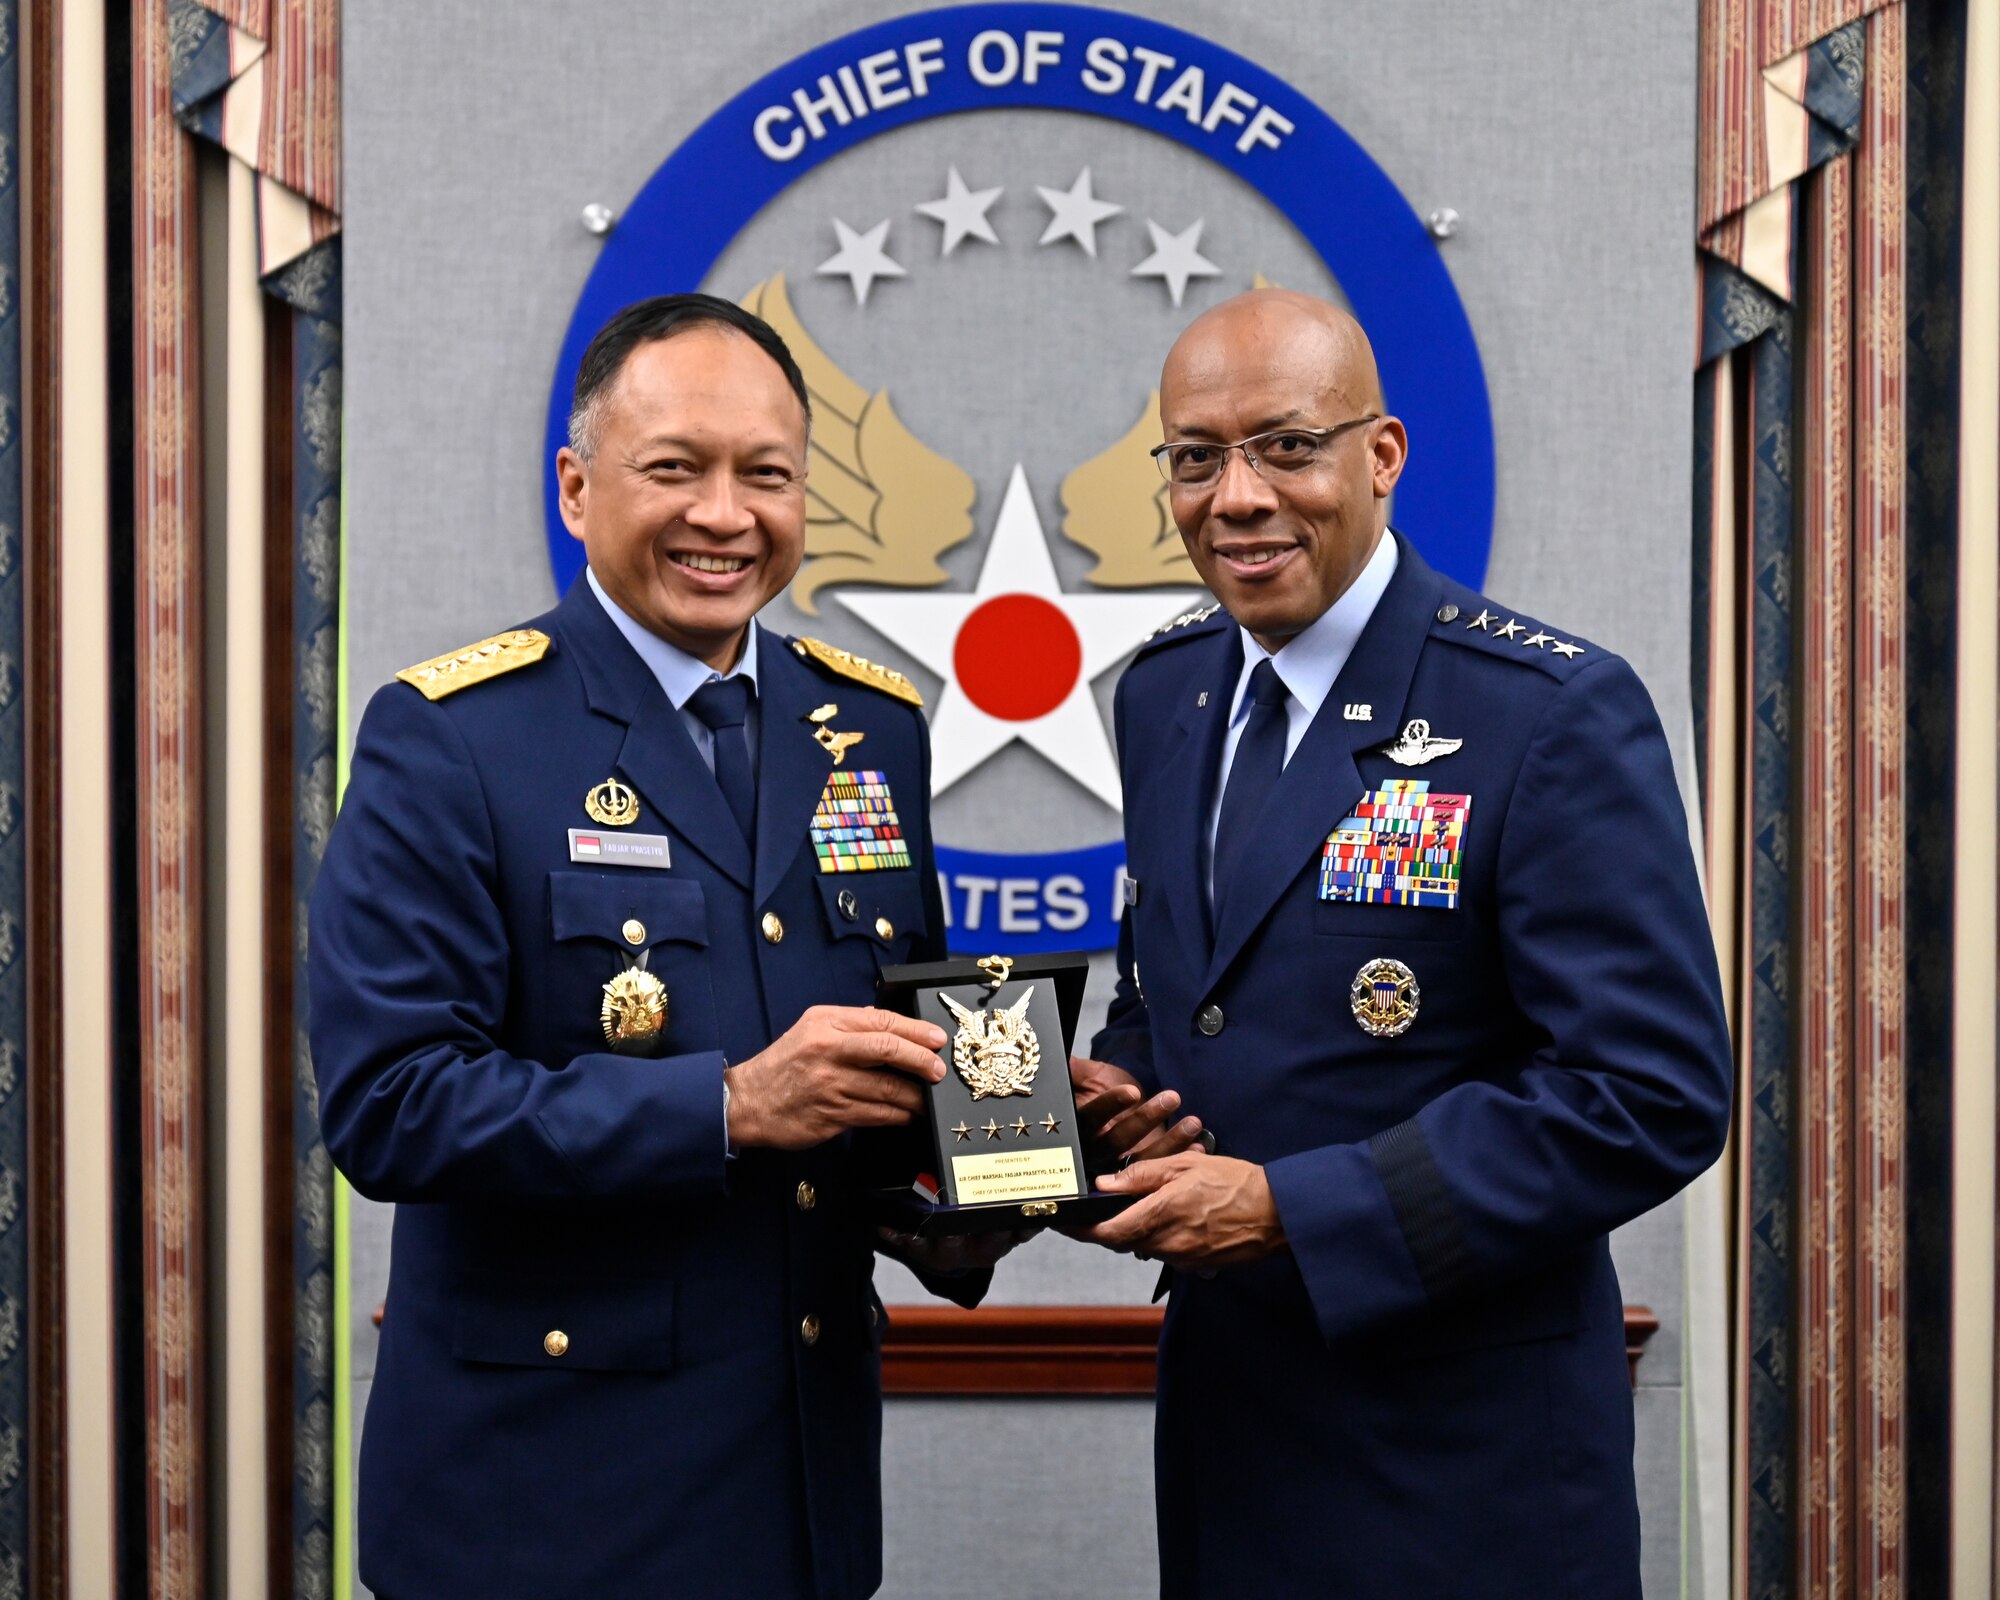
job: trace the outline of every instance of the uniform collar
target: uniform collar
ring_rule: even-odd
[[[1363,570],[1328,610],[1273,654],[1240,627],[1243,660],[1231,713],[1232,722],[1242,716],[1249,676],[1259,663],[1268,659],[1293,698],[1313,717],[1328,695],[1396,572],[1400,552],[1396,536],[1385,529]]]
[[[609,597],[592,570],[586,567],[585,575],[590,590],[614,626],[650,671],[677,711],[707,682],[726,677],[744,677],[755,691],[758,683],[758,630],[754,622],[747,627],[743,651],[737,664],[727,674],[717,673],[711,666],[659,637],[631,617]]]

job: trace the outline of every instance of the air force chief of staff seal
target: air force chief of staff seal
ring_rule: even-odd
[[[591,564],[556,609],[516,630],[404,672],[369,704],[311,912],[312,1041],[329,1152],[362,1194],[398,1203],[386,1317],[361,1449],[360,1574],[386,1600],[719,1595],[863,1597],[880,1582],[880,1308],[870,1280],[875,1236],[853,1203],[849,1131],[907,1120],[941,1066],[942,1029],[868,1010],[881,964],[942,956],[942,920],[926,809],[930,752],[915,692],[899,677],[822,645],[770,636],[751,619],[801,561],[807,417],[804,383],[775,333],[726,302],[676,295],[620,312],[584,357],[571,447],[559,456],[564,511]],[[962,1303],[977,1300],[988,1275],[970,1270],[934,1281]]]

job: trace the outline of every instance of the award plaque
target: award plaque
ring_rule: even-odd
[[[994,956],[888,967],[880,976],[877,995],[885,1008],[935,1023],[946,1031],[944,1078],[930,1089],[918,1136],[902,1143],[902,1164],[917,1168],[878,1194],[880,1219],[904,1232],[922,1235],[973,1233],[1059,1222],[1089,1225],[1122,1210],[1134,1197],[1095,1194],[1069,1076],[1069,1058],[1089,966],[1083,954],[1048,954],[1011,958]]]

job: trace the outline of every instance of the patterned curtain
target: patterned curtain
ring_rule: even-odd
[[[1711,903],[1736,1028],[1739,1080],[1725,1236],[1690,1241],[1728,1262],[1730,1393],[1705,1419],[1727,1427],[1731,1526],[1703,1533],[1726,1538],[1733,1600],[1903,1600],[1943,1542],[1922,1485],[1942,1439],[1914,1426],[1912,1267],[1913,1114],[1937,1068],[1905,1033],[1908,989],[1919,978],[1905,930],[1930,876],[1910,851],[1913,720],[1925,714],[1909,678],[1932,622],[1909,605],[1912,581],[1950,525],[1909,515],[1906,493],[1912,447],[1909,236],[1910,134],[1912,4],[1867,0],[1703,0],[1698,367],[1695,412],[1695,703]]]

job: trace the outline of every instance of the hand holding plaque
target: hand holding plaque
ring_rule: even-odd
[[[1067,1064],[1089,965],[1081,954],[965,959],[888,968],[877,985],[883,1007],[945,1027],[950,1038],[941,1054],[950,1069],[927,1089],[926,1139],[904,1145],[904,1172],[880,1193],[884,1220],[906,1234],[980,1233],[1035,1223],[1089,1224],[1121,1210],[1130,1198],[1096,1194]]]

